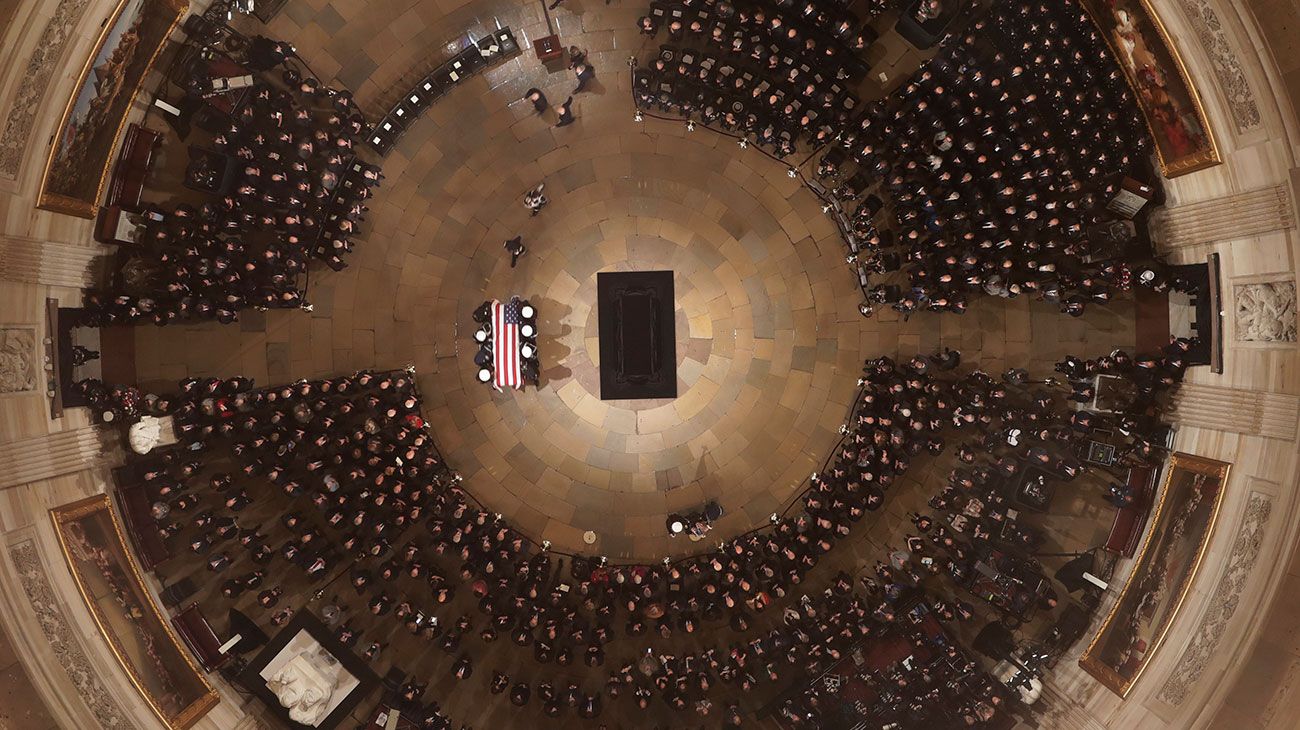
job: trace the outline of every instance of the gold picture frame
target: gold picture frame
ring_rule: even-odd
[[[45,161],[37,201],[38,208],[83,218],[93,218],[97,212],[129,112],[145,81],[172,34],[188,10],[188,0],[120,0],[104,24],[93,51],[88,57],[65,106]]]
[[[220,702],[220,698],[171,629],[150,594],[124,538],[122,528],[108,494],[100,494],[49,510],[65,561],[102,637],[136,688],[162,723],[172,730],[189,728]],[[148,661],[153,666],[138,666]]]
[[[1153,139],[1163,176],[1173,178],[1221,164],[1222,160],[1214,132],[1209,124],[1199,92],[1192,82],[1182,58],[1163,22],[1148,0],[1078,0],[1105,39],[1117,64],[1124,74]],[[1190,144],[1191,150],[1178,149]]]
[[[1119,597],[1079,661],[1079,665],[1108,689],[1122,698],[1128,695],[1162,644],[1192,586],[1216,525],[1231,465],[1227,463],[1184,453],[1173,453],[1167,465],[1148,534]],[[1211,483],[1214,492],[1209,503],[1203,501]]]

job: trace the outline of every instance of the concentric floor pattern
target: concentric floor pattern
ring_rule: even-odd
[[[433,400],[449,403],[432,414],[439,441],[482,500],[512,514],[524,529],[569,550],[580,546],[581,531],[591,529],[601,537],[597,549],[613,556],[657,557],[692,547],[663,538],[663,515],[717,499],[728,512],[717,528],[723,534],[742,532],[782,505],[806,477],[838,426],[858,375],[856,301],[848,274],[836,266],[839,245],[810,196],[793,186],[783,190],[765,181],[785,177],[760,159],[739,161],[729,149],[713,149],[716,138],[626,134],[584,145],[575,152],[628,150],[632,164],[620,164],[618,155],[572,160],[556,174],[563,185],[546,211],[520,228],[531,251],[512,272],[498,252],[501,237],[492,230],[476,246],[499,260],[483,281],[442,281],[439,296],[456,300],[461,317],[486,296],[516,293],[529,297],[541,312],[543,387],[502,397],[475,383],[463,356],[428,378]],[[601,270],[674,270],[678,332],[679,397],[673,400],[606,402],[599,400],[595,273]],[[695,164],[680,165],[673,151]]]
[[[676,123],[633,120],[623,61],[640,46],[629,8],[613,7],[559,16],[564,41],[588,47],[600,81],[575,101],[579,122],[560,130],[520,99],[525,88],[538,85],[556,102],[573,86],[571,74],[540,67],[530,51],[463,86],[425,113],[384,162],[387,177],[349,270],[313,273],[309,296],[316,310],[245,317],[239,327],[200,326],[137,330],[137,361],[142,383],[158,385],[188,374],[248,374],[268,384],[362,368],[416,365],[436,439],[472,494],[535,539],[548,539],[559,549],[646,560],[698,551],[701,546],[664,535],[665,515],[717,499],[727,511],[709,542],[747,531],[792,499],[835,442],[865,357],[954,346],[991,371],[1011,362],[1043,366],[1066,352],[1092,352],[1131,342],[1131,312],[1121,305],[1071,321],[1029,302],[982,301],[965,317],[918,316],[905,323],[888,313],[866,321],[856,312],[860,297],[843,259],[845,249],[813,196],[784,174],[786,167],[702,129],[691,133]],[[680,397],[670,401],[604,402],[599,399],[595,287],[596,271],[668,269],[675,271]],[[499,394],[473,380],[470,312],[485,299],[515,294],[530,298],[540,311],[542,387]],[[368,14],[338,25],[324,7],[313,17],[282,16],[273,27],[324,75],[345,55],[338,41],[378,21]],[[338,72],[366,104],[378,106],[396,96],[403,71],[376,50],[397,22],[352,52],[357,65]],[[411,57],[413,45],[434,56],[461,21],[490,25],[489,18],[465,19],[463,7],[431,25],[412,15],[392,57]],[[503,6],[502,17],[522,39],[543,35],[539,10]],[[552,204],[532,219],[520,202],[525,190],[543,180]],[[521,234],[530,250],[512,270],[501,242]],[[588,528],[600,536],[592,547],[580,540]],[[414,11],[380,6],[400,19]]]

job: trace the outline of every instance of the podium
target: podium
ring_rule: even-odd
[[[552,34],[534,40],[534,48],[538,59],[544,62],[548,62],[562,57],[564,53],[564,49],[559,40],[558,35]]]

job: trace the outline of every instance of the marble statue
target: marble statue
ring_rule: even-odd
[[[289,712],[290,719],[303,725],[316,726],[325,719],[329,712],[330,701],[337,686],[342,668],[323,648],[317,647],[298,654],[267,679],[267,686]]]
[[[161,425],[159,419],[145,414],[140,421],[132,425],[128,431],[128,443],[132,451],[138,454],[148,454],[161,440]]]
[[[1297,338],[1296,288],[1294,282],[1274,282],[1245,284],[1235,287],[1236,300],[1235,317],[1236,338],[1240,341],[1273,342],[1295,342]]]
[[[34,329],[25,327],[13,328],[0,328],[0,393],[16,393],[37,390],[36,344]]]

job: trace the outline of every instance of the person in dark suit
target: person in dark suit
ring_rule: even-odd
[[[511,268],[515,267],[519,258],[525,253],[527,249],[522,243],[522,236],[517,236],[504,242],[504,248],[511,256],[511,260],[510,264]]]
[[[572,96],[570,96],[560,105],[556,107],[558,118],[556,125],[557,128],[567,126],[577,120],[572,111]]]
[[[573,92],[575,94],[582,92],[586,86],[595,76],[594,69],[587,62],[583,61],[574,64],[573,69],[577,80],[577,84]]]
[[[532,104],[536,113],[540,114],[546,111],[549,106],[548,100],[545,95],[540,89],[535,88],[531,88],[526,91],[524,98]]]
[[[251,70],[260,71],[266,71],[272,69],[281,64],[295,52],[293,46],[286,42],[273,40],[261,35],[255,35],[250,42],[247,57],[247,65]]]

